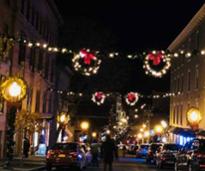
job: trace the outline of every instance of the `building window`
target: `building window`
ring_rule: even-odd
[[[23,63],[21,62],[25,62],[26,48],[26,46],[23,42],[24,39],[26,39],[26,37],[22,32],[21,34],[20,38],[21,36],[21,41],[19,43],[19,49],[18,64],[20,65]]]
[[[32,6],[31,19],[31,23],[34,27],[35,21],[35,10]]]
[[[41,71],[43,67],[43,50],[41,49],[39,49],[39,53],[38,64],[38,71]]]
[[[180,110],[181,108],[180,115],[180,124],[182,127],[183,123],[183,105],[181,105],[181,106]]]
[[[175,116],[176,112],[176,107],[174,107],[173,114],[173,124],[177,123],[176,122],[176,114]]]
[[[21,13],[24,14],[25,14],[25,0],[21,0]]]
[[[182,75],[181,78],[181,92],[183,92],[184,80],[184,75]]]
[[[49,71],[49,57],[50,56],[46,55],[46,59],[45,68],[45,78],[48,79]]]
[[[50,114],[51,112],[52,114],[52,94],[50,94],[49,103],[49,110],[48,108]]]
[[[199,70],[198,66],[196,66],[196,70],[195,79],[195,88],[198,89],[199,87]]]
[[[35,68],[35,61],[36,51],[35,47],[33,48],[31,48],[30,58],[29,62],[31,69],[32,72],[34,72]]]
[[[37,90],[36,95],[36,103],[35,112],[40,112],[40,92],[41,91]]]
[[[29,22],[30,20],[30,8],[31,10],[30,2],[31,1],[27,0],[27,7],[26,18]]]
[[[32,87],[30,88],[28,88],[27,99],[27,110],[30,111],[31,111],[31,107],[32,101],[33,90]]]
[[[176,109],[176,123],[178,126],[179,122],[179,106],[177,104]]]
[[[191,87],[191,74],[190,70],[188,70],[187,77],[187,87],[188,85],[187,90],[190,91]]]
[[[180,91],[180,77],[178,77],[177,82],[177,92]]]
[[[47,92],[45,90],[43,98],[43,113],[46,113],[47,99]]]

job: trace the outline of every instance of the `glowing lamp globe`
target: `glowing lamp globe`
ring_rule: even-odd
[[[156,125],[154,129],[154,130],[157,134],[161,134],[163,131],[163,127],[160,125]]]
[[[97,137],[97,133],[95,132],[93,132],[92,135],[93,138],[96,138]]]
[[[190,125],[193,126],[197,126],[200,122],[202,120],[202,116],[200,112],[197,108],[191,108],[187,113],[187,119]]]
[[[10,77],[4,81],[1,85],[0,88],[1,86],[1,93],[3,97],[6,101],[14,103],[17,102],[21,101],[26,95],[27,86],[25,82],[25,81],[20,78],[16,77]]]
[[[143,136],[140,132],[137,136],[138,139],[142,139],[143,137]]]
[[[88,129],[90,125],[89,126],[89,122],[85,121],[81,122],[80,126],[82,130],[87,130]]]

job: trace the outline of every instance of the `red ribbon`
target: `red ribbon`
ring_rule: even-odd
[[[128,99],[128,101],[133,102],[136,100],[135,94],[133,93],[128,93],[127,97]]]
[[[101,92],[97,92],[95,96],[97,101],[100,101],[102,99],[103,93]]]
[[[91,53],[90,53],[85,50],[81,50],[80,52],[83,58],[84,62],[86,65],[90,65],[92,60],[96,57]]]
[[[152,53],[148,54],[149,60],[151,60],[153,63],[153,65],[159,65],[160,64],[163,57],[164,56],[162,52],[158,51],[158,52],[155,53],[157,54]]]

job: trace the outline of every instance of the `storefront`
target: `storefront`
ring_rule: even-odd
[[[176,128],[171,128],[170,130],[169,137],[169,141],[177,144],[183,145],[190,141],[191,140],[196,137],[195,132],[193,130],[186,128],[182,128],[174,127]]]

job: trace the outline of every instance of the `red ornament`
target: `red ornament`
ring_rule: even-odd
[[[82,59],[83,57],[84,62],[86,65],[90,65],[92,60],[94,60],[96,58],[93,54],[88,52],[85,50],[81,50],[80,52]]]
[[[164,52],[162,51],[155,51],[148,54],[149,61],[150,59],[153,63],[153,65],[158,65],[162,62],[161,61],[164,57]]]

